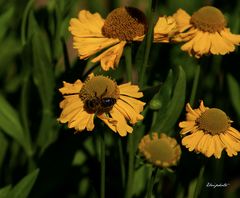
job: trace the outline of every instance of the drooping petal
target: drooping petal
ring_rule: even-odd
[[[111,115],[113,119],[117,121],[116,126],[116,131],[122,136],[126,136],[128,132],[129,133],[132,133],[133,129],[132,127],[128,125],[126,120],[123,114],[114,106],[110,112],[110,116]]]
[[[190,19],[191,19],[190,15],[185,11],[182,9],[178,9],[176,13],[173,16],[176,21],[178,28],[179,32],[184,32],[184,31],[192,26],[190,23]]]
[[[235,45],[239,45],[240,43],[240,35],[233,34],[231,33],[229,28],[224,28],[220,33],[220,34],[223,38],[228,40],[230,41]]]
[[[103,70],[107,71],[111,68],[114,69],[118,64],[122,55],[124,47],[126,43],[126,41],[121,41],[121,42],[108,49],[92,60],[92,62],[96,62],[101,61],[101,66]]]
[[[174,18],[170,16],[169,17],[165,16],[163,17],[159,17],[157,22],[154,28],[154,42],[169,42],[169,40],[177,31],[177,26],[176,22]]]

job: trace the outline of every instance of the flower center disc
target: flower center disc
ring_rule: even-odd
[[[164,140],[158,139],[160,140],[152,140],[152,142],[146,146],[146,150],[148,151],[151,156],[151,160],[154,162],[158,160],[162,162],[171,162],[174,157],[174,153],[173,150],[169,144],[169,143]]]
[[[144,35],[147,31],[147,21],[145,15],[139,10],[135,8],[131,7],[123,7],[115,9],[114,9],[107,17],[102,28],[102,33],[105,37],[112,38],[117,38],[120,40],[131,41],[135,37]]]
[[[203,130],[205,132],[211,133],[213,135],[219,134],[226,131],[230,125],[230,121],[226,114],[221,110],[216,108],[212,108],[207,110],[198,118],[198,120],[197,121],[199,125],[199,128]]]
[[[211,33],[218,32],[224,29],[226,25],[226,21],[224,16],[220,10],[214,7],[210,6],[206,6],[200,9],[192,15],[190,22],[192,24],[197,28],[205,32],[209,32]]]
[[[107,77],[103,76],[95,76],[91,78],[87,80],[86,80],[80,92],[80,98],[83,100],[84,104],[85,110],[91,113],[95,113],[95,112],[99,113],[108,112],[113,106],[116,102],[119,97],[120,91],[119,93],[119,89],[117,85],[114,81]]]

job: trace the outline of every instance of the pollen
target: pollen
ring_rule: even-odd
[[[112,38],[117,38],[120,40],[128,41],[132,41],[135,37],[144,35],[147,31],[148,27],[146,18],[143,12],[136,8],[130,7],[119,7],[121,8],[114,9],[107,17],[102,28],[102,33],[105,37]]]
[[[231,122],[227,115],[222,110],[215,108],[211,108],[209,109],[208,109],[204,112],[201,115],[197,120],[197,122],[199,126],[199,128],[205,132],[205,133],[209,133],[212,135],[216,135],[225,132],[229,127]]]
[[[210,6],[205,6],[200,9],[192,15],[190,22],[193,26],[201,30],[201,31],[208,32],[212,33],[219,32],[225,28],[227,24],[224,16],[220,10],[214,7]]]
[[[99,75],[101,76],[94,76],[86,80],[80,92],[80,97],[81,99],[84,103],[85,110],[88,112],[95,113],[99,113],[108,112],[110,111],[112,107],[120,96],[120,92],[116,82],[111,79],[107,77],[103,76]]]

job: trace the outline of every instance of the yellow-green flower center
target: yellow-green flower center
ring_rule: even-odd
[[[80,97],[83,102],[84,102],[84,106],[85,110],[91,113],[98,113],[100,114],[104,112],[109,112],[112,108],[113,106],[116,102],[119,97],[119,89],[115,81],[114,81],[107,77],[103,76],[95,76],[91,78],[87,80],[86,80],[81,90],[80,91]]]
[[[208,109],[204,112],[201,115],[197,120],[200,130],[201,128],[205,133],[209,133],[213,135],[219,134],[224,132],[228,129],[230,125],[230,121],[226,114],[222,110],[215,108],[212,108]]]
[[[203,7],[193,14],[191,18],[190,23],[197,28],[205,32],[209,32],[211,33],[218,32],[224,29],[226,25],[226,21],[224,16],[220,10],[214,7],[210,6],[206,6],[204,7]]]
[[[170,162],[172,161],[174,157],[174,153],[173,148],[169,145],[168,141],[167,143],[164,139],[160,139],[158,140],[152,140],[152,142],[150,144],[146,145],[146,151],[148,151],[151,156],[151,160],[154,162],[158,161],[163,162]]]
[[[107,17],[102,28],[102,33],[105,37],[112,38],[117,38],[120,40],[129,41],[133,40],[134,37],[144,35],[147,31],[147,24],[145,15],[139,10],[135,8],[131,7],[122,7],[120,8],[114,9]]]

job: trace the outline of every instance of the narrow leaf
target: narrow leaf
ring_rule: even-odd
[[[8,196],[8,198],[27,198],[32,188],[39,173],[39,169],[36,169],[26,176],[21,180],[17,183],[17,184],[11,191]]]
[[[240,85],[234,77],[230,74],[227,75],[228,88],[230,96],[231,102],[239,118],[240,118]]]
[[[21,125],[18,114],[17,113],[14,109],[6,100],[1,94],[0,96],[0,128],[2,128],[5,133],[10,136],[14,139],[21,145],[23,146],[25,150],[28,155],[31,155],[32,151],[31,150],[31,146],[24,134],[22,125]]]

